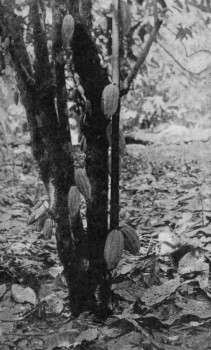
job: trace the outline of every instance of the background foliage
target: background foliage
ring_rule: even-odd
[[[209,1],[204,6],[202,1],[189,1],[181,2],[177,0],[168,0],[168,12],[159,15],[163,17],[163,24],[158,36],[157,41],[152,47],[144,65],[135,80],[132,89],[122,100],[121,120],[124,125],[140,127],[150,126],[153,128],[161,122],[168,122],[190,126],[197,124],[209,125],[210,121],[209,114],[210,102],[210,84],[211,66],[210,62],[211,52],[211,19]],[[130,70],[141,51],[148,37],[154,22],[153,11],[153,1],[148,2],[129,0],[132,16],[132,27],[129,34],[121,40],[121,76],[124,77]],[[94,0],[93,5],[93,17],[94,21],[93,32],[99,51],[102,63],[111,74],[111,1]],[[21,0],[11,1],[11,2],[23,28],[24,35],[31,61],[34,61],[29,1]],[[9,95],[11,103],[11,92],[15,90],[15,82],[11,74],[11,68],[7,66],[6,71],[2,70],[1,83],[1,98],[8,101]],[[48,42],[49,49],[51,49],[51,35],[52,15],[49,1],[46,1],[46,15]],[[69,101],[76,98],[77,90],[71,77],[66,79],[69,95]],[[10,58],[5,55],[5,60],[9,62]]]

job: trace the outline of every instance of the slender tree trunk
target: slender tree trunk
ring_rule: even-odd
[[[111,156],[112,154],[111,171],[111,199],[110,222],[110,230],[118,229],[119,223],[119,162],[119,131],[120,109],[120,101],[119,99],[118,108],[116,112],[112,118],[112,151]],[[113,7],[112,30],[112,82],[120,89],[119,74],[119,22],[120,0],[113,0]]]

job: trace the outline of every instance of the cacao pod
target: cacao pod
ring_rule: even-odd
[[[124,35],[127,35],[129,32],[131,28],[131,17],[130,6],[123,0],[121,0],[120,3],[120,24]]]
[[[75,168],[75,182],[77,187],[80,192],[84,197],[87,201],[91,199],[91,185],[86,173],[85,169],[81,168],[77,168],[76,170]]]
[[[117,86],[113,84],[108,84],[104,89],[102,93],[101,102],[101,107],[102,111],[107,119],[110,119],[117,109],[119,101],[119,90]]]
[[[123,252],[124,246],[124,238],[122,232],[121,232],[117,230],[112,230],[107,237],[105,244],[104,253],[104,258],[107,265],[108,270],[111,270],[115,268],[120,260]]]
[[[68,194],[68,206],[70,217],[73,218],[76,216],[79,210],[80,206],[80,201],[81,203],[80,197],[80,193],[77,187],[75,186],[71,186],[71,187]]]
[[[111,172],[112,174],[111,170],[112,166],[111,168],[112,157],[111,159],[111,153],[108,157],[108,172],[111,177]],[[122,159],[123,158],[119,157],[119,176],[121,174],[122,166]]]
[[[19,99],[19,94],[18,90],[15,90],[14,93],[14,97],[13,95],[14,101],[14,102],[17,106],[18,105]]]
[[[139,252],[140,246],[140,242],[139,237],[137,233],[133,228],[126,224],[123,224],[121,228],[121,231],[124,237],[125,245],[125,249],[129,251],[131,254],[135,255]]]
[[[46,239],[51,239],[53,231],[53,223],[52,219],[48,218],[47,218],[44,225],[42,230],[41,232],[45,238]]]
[[[123,134],[122,130],[119,130],[119,151],[121,155],[123,155],[125,147],[125,138]],[[111,143],[112,131],[112,123],[109,123],[106,130],[107,137],[109,144],[110,148],[111,147]]]
[[[64,48],[69,46],[69,43],[73,35],[75,24],[74,18],[69,14],[65,16],[62,23],[62,40]]]

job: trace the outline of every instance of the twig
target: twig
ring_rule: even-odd
[[[207,49],[201,49],[196,51],[192,53],[188,53],[187,50],[187,49],[184,43],[181,41],[181,43],[185,51],[186,57],[189,58],[201,53],[206,53],[210,55],[211,55],[211,51],[210,51]]]
[[[160,47],[174,60],[177,64],[178,65],[185,71],[190,74],[193,75],[197,76],[200,75],[205,72],[211,67],[209,66],[202,70],[198,72],[195,72],[191,71],[183,66],[174,56],[171,52],[170,52],[159,42],[157,42]]]

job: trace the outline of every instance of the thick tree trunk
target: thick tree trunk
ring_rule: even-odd
[[[107,272],[103,256],[104,245],[108,230],[107,208],[108,200],[108,181],[107,162],[108,144],[106,136],[106,129],[107,123],[100,108],[101,94],[103,89],[108,83],[107,73],[102,69],[95,45],[90,35],[91,29],[91,1],[76,2],[71,4],[75,12],[73,14],[76,19],[76,24],[72,44],[74,68],[80,77],[86,98],[92,103],[92,114],[87,114],[83,129],[87,140],[86,169],[92,188],[92,199],[87,204],[87,231],[86,235],[79,214],[74,224],[70,225],[67,198],[70,187],[75,184],[74,177],[74,165],[66,105],[66,96],[64,66],[61,36],[61,30],[62,18],[66,13],[65,9],[66,1],[54,0],[53,9],[53,63],[54,75],[49,60],[45,30],[45,9],[42,1],[32,0],[31,11],[32,15],[35,56],[34,68],[31,66],[18,22],[11,10],[0,4],[0,19],[5,29],[5,37],[10,34],[14,42],[9,48],[16,72],[18,86],[26,112],[30,129],[33,154],[38,164],[41,176],[49,196],[50,208],[48,214],[53,218],[57,225],[56,237],[59,256],[64,268],[65,275],[70,289],[70,298],[73,314],[76,315],[86,309],[96,309],[96,304],[100,304],[103,313],[102,302],[105,306],[109,295],[109,286]],[[80,16],[86,14],[84,18]]]
[[[78,73],[82,85],[84,89],[86,99],[91,101],[92,113],[86,115],[83,127],[83,132],[86,138],[87,143],[86,162],[87,173],[91,183],[92,191],[92,199],[87,205],[87,251],[90,264],[88,278],[88,289],[92,295],[95,295],[95,301],[102,309],[102,304],[106,305],[109,297],[109,285],[107,275],[107,270],[104,261],[104,254],[103,256],[105,242],[108,232],[108,143],[106,133],[107,122],[101,110],[101,97],[103,89],[109,82],[107,72],[100,66],[100,61],[96,47],[90,34],[90,29],[91,22],[90,20],[91,0],[83,0],[79,1],[70,1],[72,11],[74,16],[77,20],[71,45],[73,53],[74,70]]]

